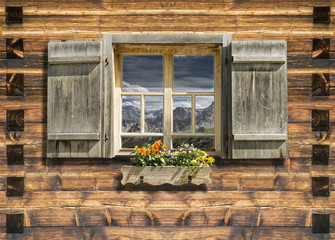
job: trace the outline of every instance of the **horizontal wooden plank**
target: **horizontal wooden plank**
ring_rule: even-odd
[[[280,140],[285,141],[287,140],[287,135],[285,134],[233,134],[233,140],[236,141],[272,141],[270,140],[276,141]]]
[[[69,57],[49,57],[48,61],[50,65],[51,64],[76,64],[95,63],[99,63],[101,60],[101,56],[73,56]]]
[[[311,123],[289,123],[288,126],[288,131],[289,145],[291,144],[312,145],[321,145],[319,144],[333,145],[335,142],[333,134],[334,128],[332,124],[330,124],[330,131],[312,131]]]
[[[225,226],[221,227],[200,227],[196,228],[192,227],[148,227],[144,228],[132,227],[125,227],[106,226],[102,227],[87,227],[83,228],[73,227],[61,227],[57,228],[53,227],[47,227],[25,228],[23,234],[5,234],[5,229],[0,227],[0,237],[8,239],[50,239],[50,235],[54,239],[62,239],[66,240],[75,239],[83,239],[87,238],[94,239],[140,239],[144,240],[161,239],[188,239],[192,236],[197,236],[197,238],[210,240],[219,239],[274,239],[285,239],[289,240],[304,239],[331,239],[335,237],[333,233],[334,229],[332,228],[329,234],[312,233],[312,229],[304,227],[284,227],[280,228],[270,227],[264,227],[260,228],[256,227],[229,227]]]
[[[23,73],[24,75],[24,86],[25,88],[38,87],[44,87],[44,89],[47,85],[47,73],[34,74],[30,73]],[[0,87],[6,87],[6,74],[0,74]],[[21,73],[16,71],[18,70],[15,70],[16,73]],[[8,69],[9,74],[10,73],[10,69]]]
[[[18,171],[14,172],[15,168],[7,167],[8,171],[5,167],[0,176],[6,175],[11,173],[14,174],[25,174],[26,178],[25,191],[52,191],[56,190],[67,191],[85,191],[112,190],[117,189],[130,191],[139,187],[149,191],[174,189],[177,190],[203,189],[205,187],[197,187],[187,184],[180,187],[166,186],[155,187],[146,185],[138,186],[129,184],[122,186],[120,182],[122,175],[119,169],[110,169],[104,172],[70,173],[65,173],[53,171],[52,168],[45,174],[29,172],[25,169],[16,168]],[[256,173],[231,173],[222,169],[211,174],[212,184],[206,185],[206,190],[216,190],[231,191],[235,190],[244,191],[274,191],[278,190],[287,191],[310,191],[311,187],[311,180],[309,174],[294,174]],[[326,175],[331,177],[334,175]]]
[[[232,56],[232,63],[240,64],[245,63],[284,63],[286,62],[286,56]]]
[[[187,227],[200,227],[205,226],[209,227],[228,226],[259,227],[311,227],[311,213],[326,213],[331,214],[331,218],[335,218],[335,210],[333,209],[327,211],[318,209],[274,208],[244,208],[226,207],[206,208],[192,209],[188,208],[182,209],[169,208],[165,209],[139,208],[107,207],[97,208],[46,208],[26,209],[22,210],[18,209],[0,209],[0,227],[5,227],[6,222],[5,218],[5,214],[16,212],[20,213],[24,212],[26,220],[25,227],[77,227],[106,226],[106,224],[123,227],[148,227],[152,226],[161,227],[176,227],[180,226]],[[334,228],[334,222],[330,225]]]
[[[334,31],[329,30],[309,29],[294,29],[291,31],[286,28],[276,30],[272,29],[266,29],[262,30],[249,28],[236,30],[237,29],[224,28],[224,26],[220,26],[215,28],[208,27],[204,28],[190,26],[186,27],[171,26],[165,25],[152,27],[141,27],[137,26],[133,29],[126,27],[119,26],[117,27],[103,28],[99,28],[99,31],[92,29],[88,29],[88,27],[78,27],[76,28],[70,27],[56,31],[46,30],[42,31],[40,27],[36,28],[19,29],[15,31],[11,29],[3,29],[2,33],[2,37],[7,38],[17,37],[32,38],[41,38],[51,40],[60,40],[65,39],[69,40],[80,39],[96,39],[101,38],[105,32],[115,33],[126,32],[128,33],[141,31],[143,33],[152,33],[152,32],[164,34],[170,34],[178,32],[189,34],[193,34],[200,31],[205,34],[218,33],[231,33],[234,40],[235,39],[294,39],[317,38],[323,37],[326,38],[334,38]]]
[[[115,11],[123,10],[123,12],[135,10],[155,10],[159,9],[164,10],[194,10],[199,9],[207,12],[211,12],[219,9],[221,14],[243,14],[244,11],[250,14],[260,15],[270,15],[274,14],[283,15],[287,14],[298,15],[312,15],[312,11],[311,7],[315,6],[315,0],[305,0],[303,6],[298,4],[299,2],[295,0],[293,1],[267,2],[263,0],[252,0],[247,2],[226,0],[227,1],[208,1],[204,2],[192,1],[173,1],[169,2],[143,1],[123,1],[119,0],[107,1],[82,1],[58,3],[57,1],[53,0],[47,3],[41,2],[33,4],[26,0],[22,0],[18,3],[12,3],[13,6],[24,6],[24,14],[31,15],[42,15],[40,14],[48,15],[46,10],[50,9],[50,15],[65,15],[69,14],[84,15],[88,14],[87,11],[97,11],[96,14],[101,14],[104,12],[111,14]],[[319,6],[329,6],[329,1],[318,1]],[[112,7],[107,4],[111,2],[113,3]],[[266,5],[263,3],[269,3]]]
[[[48,140],[100,140],[100,134],[98,133],[48,133]]]
[[[288,167],[289,167],[289,171],[291,174],[298,173],[306,173],[306,172],[311,174],[311,176],[316,176],[316,177],[320,176],[324,176],[331,175],[335,170],[335,162],[334,158],[330,159],[329,160],[329,165],[318,165],[312,164],[311,158],[291,158]]]
[[[152,195],[138,187],[130,191],[91,191],[87,192],[69,191],[48,191],[24,192],[23,197],[17,198],[7,198],[5,192],[0,192],[0,208],[9,207],[26,208],[41,207],[93,207],[112,206],[160,208],[164,209],[172,206],[175,208],[187,208],[191,205],[193,208],[204,207],[232,206],[237,207],[284,207],[311,208],[335,208],[335,202],[333,194],[326,198],[322,197],[313,197],[311,192],[302,191],[298,192],[294,191],[193,191],[156,191]]]
[[[1,144],[6,145],[16,144],[21,145],[45,145],[46,143],[46,137],[47,127],[45,123],[25,123],[24,127],[24,131],[9,131],[11,132],[6,131],[6,129],[5,124],[0,124],[0,134],[3,136]]]

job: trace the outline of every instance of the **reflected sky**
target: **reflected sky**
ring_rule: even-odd
[[[173,86],[173,92],[214,92],[214,55],[174,55],[173,60],[173,75],[174,79]]]
[[[123,55],[122,74],[122,92],[163,92],[163,55]]]

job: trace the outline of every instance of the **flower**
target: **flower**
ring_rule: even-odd
[[[145,153],[145,149],[144,148],[140,148],[138,152],[144,154]]]
[[[140,148],[137,146],[134,147],[134,151],[131,153],[135,155],[131,159],[133,165],[142,166],[184,166],[191,170],[195,170],[203,168],[205,166],[211,166],[215,162],[214,158],[209,156],[206,152],[194,147],[194,145],[186,143],[177,148],[175,151],[167,150],[167,146],[163,144],[160,139],[153,144],[147,144]]]

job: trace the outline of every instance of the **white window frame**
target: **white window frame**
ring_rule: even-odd
[[[221,142],[222,138],[221,131],[221,109],[222,111],[221,97],[222,85],[221,87],[222,59],[222,44],[180,44],[176,45],[166,44],[143,44],[139,45],[129,44],[114,44],[114,75],[115,79],[114,94],[114,102],[116,107],[114,109],[114,143],[116,151],[116,155],[128,155],[133,149],[121,149],[121,136],[136,136],[140,137],[157,136],[162,136],[164,140],[163,142],[167,145],[168,149],[172,149],[172,137],[176,136],[181,137],[214,137],[214,151],[206,151],[213,156],[221,156]],[[164,71],[163,80],[163,93],[148,93],[122,92],[122,56],[125,55],[163,55],[163,67]],[[214,55],[214,92],[173,92],[173,55]],[[196,96],[214,96],[214,105],[215,103],[214,114],[215,119],[214,124],[214,134],[199,133],[195,133],[195,102]],[[163,96],[163,133],[144,133],[144,100],[145,96]],[[191,96],[192,102],[192,133],[173,133],[173,100],[173,96]],[[122,133],[122,96],[140,96],[141,100],[141,120],[140,124],[141,128],[141,133]]]

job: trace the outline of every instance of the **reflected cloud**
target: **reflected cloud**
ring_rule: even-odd
[[[134,84],[134,85],[131,84],[124,81],[123,80],[122,86],[122,90],[125,92],[148,92],[150,91],[146,88],[139,85]]]
[[[190,108],[191,108],[191,96],[174,96],[173,99],[173,109],[176,109],[177,107]]]
[[[196,109],[201,110],[199,109],[204,109],[210,106],[214,101],[214,96],[197,96],[196,99]]]
[[[123,96],[122,99],[122,107],[132,106],[138,108],[140,108],[140,97],[138,96]]]

